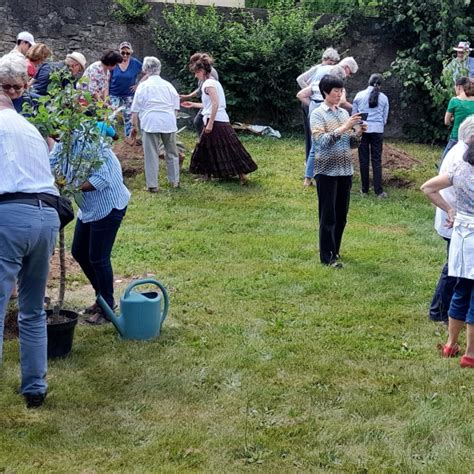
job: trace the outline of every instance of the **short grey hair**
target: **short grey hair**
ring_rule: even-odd
[[[142,70],[145,74],[152,75],[160,75],[161,71],[161,63],[159,59],[155,57],[151,56],[146,56],[143,61]]]
[[[330,60],[336,63],[340,61],[340,57],[338,53],[334,48],[330,47],[325,50],[322,55],[322,60]]]
[[[463,141],[464,143],[469,144],[471,141],[471,137],[474,137],[474,115],[470,115],[462,122],[459,128],[458,135],[459,140]]]
[[[27,84],[28,79],[26,59],[18,54],[10,53],[0,58],[0,83],[6,83],[10,81],[16,81],[20,80]]]
[[[348,67],[353,75],[354,74],[358,71],[358,65],[356,61],[355,61],[353,57],[346,57],[339,62],[338,65],[342,67]]]

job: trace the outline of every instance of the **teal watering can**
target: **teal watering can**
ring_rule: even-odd
[[[160,334],[161,327],[167,315],[169,306],[169,298],[165,287],[158,281],[151,279],[145,279],[132,282],[126,289],[120,300],[120,309],[121,313],[118,317],[99,294],[97,301],[108,317],[112,322],[120,334],[123,339],[147,340],[155,337]],[[141,293],[136,291],[132,291],[136,286],[150,284],[157,286],[162,292],[164,303],[163,311],[161,311],[161,306],[162,298],[160,293],[156,291],[150,291]]]

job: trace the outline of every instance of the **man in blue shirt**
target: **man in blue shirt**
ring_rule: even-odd
[[[67,68],[71,73],[76,81],[84,72],[86,64],[86,59],[82,53],[74,52],[67,55],[64,61],[58,62],[50,62],[44,63],[39,67],[35,76],[32,88],[35,93],[41,96],[48,95],[48,87],[51,81],[50,75],[54,71]],[[68,81],[66,79],[63,83],[63,88]]]

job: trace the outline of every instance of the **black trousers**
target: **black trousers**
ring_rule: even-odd
[[[304,128],[305,146],[305,161],[306,161],[311,149],[312,142],[311,131],[309,121],[309,108],[307,105],[303,104],[302,103],[303,124]]]
[[[383,133],[363,133],[360,145],[358,150],[359,154],[360,171],[362,187],[362,192],[367,193],[369,192],[370,185],[369,176],[369,163],[372,162],[373,181],[375,194],[380,194],[383,192],[382,183],[382,161],[383,139]]]
[[[452,277],[448,275],[448,263],[447,260],[443,267],[434,293],[429,311],[429,318],[433,321],[448,321],[448,312],[451,300],[454,293],[454,288],[457,281],[457,277]],[[447,243],[447,257],[449,257],[449,253],[450,239],[444,238]]]
[[[193,122],[197,134],[199,138],[200,137],[204,128],[203,116],[200,109],[198,111],[195,116]]]
[[[322,263],[329,264],[334,261],[339,253],[343,233],[346,225],[350,199],[350,192],[352,185],[352,176],[329,176],[319,174],[315,176],[318,198],[319,220],[319,239],[320,259]]]

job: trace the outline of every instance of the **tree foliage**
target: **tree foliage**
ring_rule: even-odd
[[[151,6],[147,4],[144,0],[114,0],[111,10],[112,15],[119,23],[134,24],[141,24],[147,22],[147,17],[151,10]]]
[[[195,51],[209,52],[215,59],[215,65],[226,92],[227,105],[234,119],[244,119],[250,116],[271,117],[272,122],[283,126],[288,123],[288,112],[294,108],[296,102],[295,95],[296,86],[295,79],[301,72],[319,60],[323,49],[332,44],[336,44],[343,34],[346,23],[342,19],[323,26],[318,26],[318,18],[311,15],[305,6],[295,6],[293,0],[276,0],[270,8],[266,19],[258,19],[248,12],[236,9],[226,18],[214,7],[210,7],[201,12],[195,5],[187,6],[176,4],[164,10],[164,23],[156,28],[155,42],[164,63],[163,72],[165,76],[176,79],[190,90],[195,89],[195,80],[187,69],[189,58]]]
[[[449,98],[454,95],[453,82],[442,70],[452,58],[452,47],[460,41],[474,37],[474,7],[470,0],[379,0],[379,7],[387,27],[391,28],[394,36],[401,47],[394,62],[390,73],[399,79],[403,87],[401,98],[402,107],[416,111],[421,118],[415,122],[406,124],[406,132],[413,138],[425,142],[446,141],[447,131],[443,124],[443,118]]]

